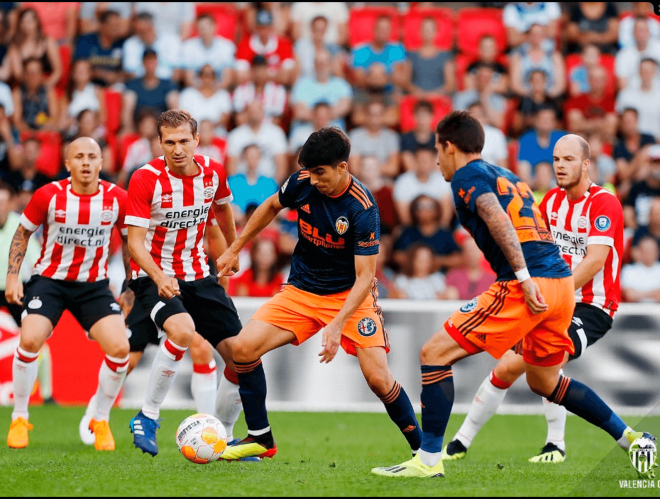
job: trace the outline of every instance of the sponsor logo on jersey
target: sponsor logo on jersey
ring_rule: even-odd
[[[368,337],[373,336],[376,332],[378,328],[376,323],[372,318],[366,317],[359,321],[357,328],[358,332],[361,336]]]
[[[349,227],[349,223],[348,219],[344,216],[341,216],[336,220],[335,224],[335,228],[338,234],[341,235],[345,234]]]
[[[587,228],[588,224],[588,219],[584,216],[580,216],[577,222],[577,225],[579,229],[583,229]]]
[[[604,232],[608,230],[611,226],[611,222],[609,218],[606,216],[602,215],[597,218],[596,219],[594,223],[595,228],[599,231]]]
[[[314,244],[314,245],[331,249],[345,249],[345,240],[340,237],[335,241],[330,233],[321,236],[319,229],[307,222],[299,218],[299,227],[301,236]]]
[[[215,194],[215,189],[212,185],[211,187],[206,187],[204,190],[204,196],[205,200],[212,199]]]
[[[460,312],[465,313],[469,313],[476,309],[478,301],[478,298],[475,297],[460,308]]]
[[[114,211],[110,210],[103,210],[101,214],[101,221],[104,222],[111,222],[114,216]]]
[[[43,306],[43,302],[38,298],[40,297],[34,297],[28,304],[28,308],[33,309],[39,309]]]

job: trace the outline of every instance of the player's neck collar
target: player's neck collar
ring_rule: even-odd
[[[325,195],[328,197],[332,199],[336,199],[341,197],[342,196],[349,190],[352,185],[354,181],[354,176],[353,178],[352,174],[348,174],[349,176],[349,180],[347,184],[343,190],[338,194],[333,196],[334,195]]]

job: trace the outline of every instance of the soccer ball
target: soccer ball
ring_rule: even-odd
[[[225,428],[219,420],[212,415],[199,413],[186,418],[179,426],[176,433],[176,440],[179,450],[184,457],[190,461],[197,464],[206,464],[219,459],[227,446],[227,434]]]

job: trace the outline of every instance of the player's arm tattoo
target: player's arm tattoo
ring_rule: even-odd
[[[515,272],[526,267],[524,256],[516,231],[511,221],[494,193],[485,193],[478,197],[476,201],[476,205],[478,214],[488,227],[491,235],[504,254],[513,270]]]
[[[17,275],[19,272],[27,250],[29,238],[32,234],[32,231],[30,231],[23,226],[19,225],[13,237],[10,248],[7,275]]]

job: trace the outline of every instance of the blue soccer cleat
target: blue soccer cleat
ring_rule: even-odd
[[[146,417],[141,410],[136,416],[131,419],[130,424],[130,429],[134,436],[134,447],[141,449],[144,453],[148,453],[155,457],[158,453],[158,445],[156,439],[156,430],[160,428],[159,421]]]

